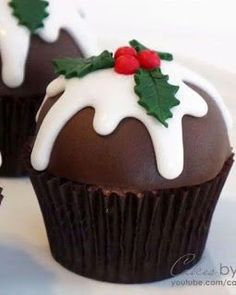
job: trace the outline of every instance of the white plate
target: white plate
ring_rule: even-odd
[[[220,280],[231,282],[236,281],[236,274],[231,272],[227,275],[220,274],[220,265],[225,266],[222,270],[225,274],[230,266],[236,273],[236,254],[235,250],[236,240],[236,201],[235,197],[236,189],[236,165],[228,180],[215,212],[209,237],[203,259],[192,274],[189,272],[172,279],[157,283],[138,285],[117,285],[98,282],[75,275],[63,268],[53,260],[50,254],[44,226],[37,201],[29,181],[25,179],[14,180],[8,179],[0,179],[0,183],[4,190],[5,197],[0,210],[0,295],[7,295],[83,295],[116,295],[121,294],[128,295],[187,294],[221,294],[236,294],[236,287],[210,286],[172,286],[173,282],[182,282],[196,280],[201,280],[204,284],[209,280],[216,283]],[[234,116],[236,116],[235,76],[226,72],[218,71],[211,67],[184,60],[188,65],[202,73],[215,83],[224,97]],[[236,148],[236,135],[234,130],[232,137],[233,144]],[[213,271],[213,275],[204,273]]]

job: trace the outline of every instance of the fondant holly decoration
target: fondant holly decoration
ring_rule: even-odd
[[[134,48],[125,46],[127,47],[122,47],[120,48],[116,51],[114,56],[115,60],[115,71],[120,74],[131,75],[129,74],[134,74],[140,67],[151,70],[152,69],[156,69],[154,68],[160,67],[160,63],[161,61],[159,56],[155,51],[147,50],[149,49],[142,50],[138,53]]]
[[[168,127],[166,120],[172,117],[171,108],[178,105],[180,103],[175,96],[179,88],[178,86],[175,86],[168,83],[169,77],[162,74],[160,69],[161,63],[161,57],[169,61],[173,59],[172,55],[168,53],[161,53],[148,49],[138,41],[134,40],[130,42],[131,47],[122,47],[117,50],[115,54],[115,71],[120,74],[130,75],[136,73],[134,77],[136,82],[135,91],[139,98],[141,99],[137,102],[147,110],[147,114],[153,116],[166,127]]]
[[[128,75],[136,73],[139,68],[140,68],[140,64],[137,58],[131,55],[122,55],[117,58],[115,62],[115,71],[120,74],[123,74]]]
[[[123,47],[118,48],[116,52],[115,53],[114,58],[116,59],[121,56],[126,55],[137,57],[137,52],[135,48],[127,46]]]
[[[95,56],[88,58],[79,58],[75,59],[69,58],[61,59],[57,59],[53,61],[54,66],[57,74],[61,74],[63,75],[68,79],[75,77],[81,78],[86,75],[92,72],[96,71],[100,69],[112,68],[114,65],[114,60],[111,53],[107,51],[103,51],[99,56]]]
[[[135,80],[136,84],[135,89],[136,94],[140,97],[138,103],[142,106],[147,110],[148,115],[154,116],[157,119],[166,127],[168,127],[166,120],[173,116],[170,110],[171,108],[180,104],[179,100],[177,100],[175,96],[179,88],[178,86],[175,86],[168,83],[169,77],[162,74],[160,69],[156,69],[151,71],[140,69],[135,75]]]
[[[133,47],[137,52],[141,52],[140,51],[148,49],[148,48],[136,40],[133,40],[129,42],[131,47]],[[173,59],[173,55],[171,54],[170,53],[157,51],[157,53],[159,56],[161,60],[170,61],[174,60]]]
[[[81,78],[90,73],[102,69],[113,68],[119,74],[130,75],[134,75],[135,85],[134,90],[139,98],[139,104],[146,109],[148,115],[155,117],[162,124],[166,127],[168,127],[167,119],[171,118],[173,116],[171,109],[179,104],[181,102],[175,97],[179,87],[169,84],[169,76],[162,74],[161,68],[161,59],[170,61],[174,57],[168,53],[162,53],[147,49],[147,48],[137,41],[135,40],[130,42],[131,47],[126,46],[120,48],[115,52],[114,57],[112,53],[105,51],[98,56],[94,56],[86,59],[84,58],[72,59],[68,58],[64,59],[58,59],[53,62],[56,70],[56,73],[64,75],[67,79],[75,77]]]
[[[120,74],[129,75],[136,73],[136,71],[140,68],[140,64],[137,57],[138,57],[138,53],[137,52],[134,48],[127,46],[123,47],[118,48],[114,55],[115,63],[115,71]]]
[[[143,50],[138,53],[138,59],[140,63],[141,67],[142,67],[145,69],[151,70],[156,68],[160,67],[161,61],[161,60],[158,54],[154,51],[149,50],[145,49],[147,50]]]
[[[49,15],[46,10],[47,6],[49,5],[48,1],[40,0],[12,0],[8,3],[13,10],[13,15],[19,20],[19,24],[25,26],[29,29],[31,33],[35,33],[36,30],[44,26],[44,19]]]

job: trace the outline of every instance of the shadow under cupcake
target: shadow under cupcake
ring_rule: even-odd
[[[61,76],[49,85],[46,98],[39,112],[37,123],[37,133],[28,154],[28,169],[43,215],[53,257],[66,268],[81,275],[99,280],[120,283],[141,283],[165,279],[180,273],[196,264],[202,256],[206,242],[214,209],[233,162],[233,156],[227,130],[231,123],[229,114],[221,98],[210,84],[196,74],[180,66],[173,61],[170,54],[152,52],[136,41],[131,41],[131,47],[120,48],[114,56],[105,50],[100,56],[89,59],[71,60],[55,60],[56,70]]]

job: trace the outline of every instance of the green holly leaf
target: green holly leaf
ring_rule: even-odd
[[[180,87],[172,85],[168,83],[169,76],[163,75],[160,69],[156,69],[151,71],[140,69],[135,75],[135,80],[136,84],[135,89],[135,93],[139,96],[140,100],[139,99],[138,103],[147,110],[147,114],[152,116],[159,120],[165,127],[168,127],[166,120],[173,117],[171,110],[174,107],[180,104],[180,102],[175,96]]]
[[[107,51],[103,51],[99,56],[95,56],[88,58],[74,58],[57,59],[53,61],[54,66],[57,74],[59,74],[63,75],[68,79],[75,77],[81,78],[86,75],[92,72],[102,69],[112,68],[114,65],[114,59],[112,53],[111,53]]]
[[[137,52],[139,52],[143,50],[148,49],[148,48],[136,40],[132,40],[128,43],[132,46],[131,47],[135,48]],[[159,55],[162,60],[171,61],[173,60],[173,55],[169,53],[165,52],[156,51],[158,55]]]
[[[25,26],[29,29],[31,33],[35,33],[36,30],[44,26],[43,22],[45,18],[49,15],[46,10],[47,6],[49,5],[48,1],[40,0],[12,0],[8,3],[13,10],[13,15],[19,20],[19,24]]]

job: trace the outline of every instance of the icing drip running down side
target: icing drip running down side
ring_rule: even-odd
[[[233,120],[231,115],[227,107],[224,102],[223,98],[222,97],[214,86],[204,78],[200,75],[193,71],[183,66],[178,64],[177,70],[183,81],[196,85],[204,90],[209,94],[210,94],[215,101],[219,108],[225,121],[226,126],[228,131],[232,128],[233,124]]]
[[[167,179],[175,179],[182,173],[184,165],[184,154],[183,139],[182,120],[183,116],[188,115],[196,117],[202,117],[206,115],[208,111],[208,106],[203,98],[184,83],[181,74],[181,68],[175,63],[163,62],[162,68],[163,74],[170,74],[170,84],[181,86],[175,97],[180,101],[180,105],[172,109],[173,114],[173,118],[168,120],[169,127],[165,128],[158,120],[146,114],[141,106],[137,103],[138,97],[133,90],[135,85],[134,77],[116,74],[113,69],[100,70],[89,74],[81,79],[77,78],[73,78],[68,80],[61,76],[48,86],[46,99],[64,92],[58,100],[49,111],[44,119],[37,135],[31,156],[31,163],[35,170],[42,171],[46,169],[49,163],[52,150],[56,139],[60,132],[68,121],[77,113],[81,110],[87,107],[93,107],[95,111],[93,126],[96,132],[102,136],[106,136],[112,133],[123,119],[130,117],[140,120],[146,127],[151,137],[156,157],[157,168],[160,174]]]
[[[19,86],[23,83],[24,79],[25,66],[28,54],[30,44],[31,34],[27,28],[18,24],[17,18],[12,15],[12,11],[8,4],[9,0],[2,0],[0,3],[0,50],[2,62],[2,81],[9,87],[14,88]],[[38,35],[45,41],[50,43],[54,42],[58,39],[61,28],[62,29],[66,30],[74,39],[80,48],[85,57],[97,54],[99,51],[96,42],[89,31],[89,30],[85,21],[81,15],[81,8],[79,7],[78,0],[48,0],[49,4],[47,10],[50,16],[44,20],[44,28],[37,30]]]

